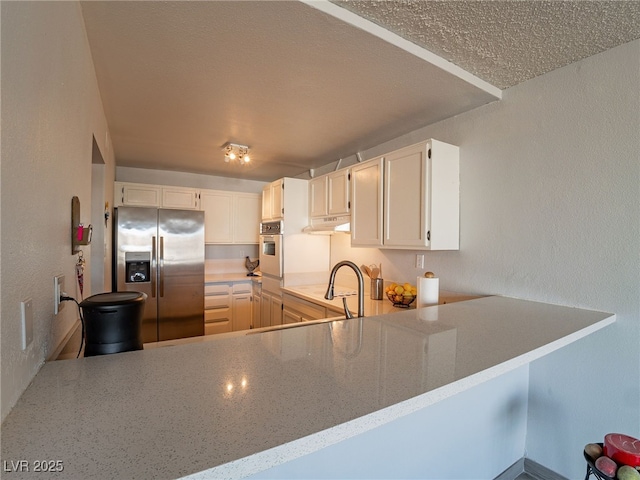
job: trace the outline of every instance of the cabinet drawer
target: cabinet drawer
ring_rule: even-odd
[[[204,316],[205,324],[210,323],[231,322],[231,312],[229,308],[223,308],[221,309],[214,309],[204,310]]]
[[[252,293],[252,287],[250,282],[245,282],[241,283],[234,283],[232,289],[233,294],[244,294],[248,293],[248,294]]]
[[[228,283],[218,283],[214,284],[205,284],[205,296],[222,295],[229,295],[231,292],[231,285]]]
[[[230,311],[227,309],[223,310],[205,310],[205,335],[209,335],[228,332],[232,331],[232,323],[230,317]]]
[[[213,296],[212,295],[206,296],[204,298],[205,301],[204,306],[205,309],[212,309],[229,308],[231,305],[231,297],[228,295]]]

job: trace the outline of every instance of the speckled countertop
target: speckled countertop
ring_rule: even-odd
[[[249,276],[245,273],[239,272],[241,273],[205,273],[205,284],[217,283],[236,282],[248,281],[255,282],[261,282],[261,275],[257,274],[254,276]]]
[[[264,333],[227,337],[204,342],[45,364],[2,425],[2,461],[61,460],[64,472],[46,474],[47,478],[176,478],[192,474],[192,478],[240,478],[353,436],[454,395],[532,361],[614,322],[615,315],[495,296],[371,317],[314,324]],[[12,472],[11,478],[26,478],[35,474]]]
[[[325,300],[324,295],[327,288],[327,284],[316,284],[314,285],[303,285],[283,287],[282,292],[287,293],[312,302],[323,305],[337,314],[343,315],[344,310],[342,298],[336,297],[332,300]],[[371,316],[396,313],[406,309],[399,307],[394,307],[392,302],[387,299],[385,295],[382,300],[372,300],[369,294],[365,294],[364,301],[364,316]],[[471,295],[441,290],[439,293],[439,303],[443,304],[473,299],[480,297],[477,295]],[[347,299],[347,304],[350,310],[354,315],[357,313],[358,303],[357,296],[349,296]],[[336,286],[334,292],[349,290],[353,290],[346,287]],[[415,300],[409,307],[409,309],[415,309]]]

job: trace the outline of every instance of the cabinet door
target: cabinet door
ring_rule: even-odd
[[[248,244],[259,244],[260,203],[262,198],[257,194],[242,194],[238,193],[234,195],[233,234],[233,243]]]
[[[271,326],[271,305],[272,295],[263,292],[261,299],[261,322],[260,327],[266,327]]]
[[[198,190],[191,188],[169,187],[162,187],[162,207],[168,208],[189,209],[198,209]]]
[[[252,324],[253,328],[258,328],[262,327],[262,323],[261,316],[262,312],[261,307],[261,296],[254,294],[252,298]]]
[[[282,324],[282,301],[281,297],[271,296],[271,325],[273,326]]]
[[[262,221],[269,221],[271,218],[271,185],[267,185],[263,188],[262,197]]]
[[[384,163],[384,245],[388,247],[423,247],[427,246],[429,195],[427,191],[428,175],[426,149],[425,144],[419,144],[396,151],[385,156]]]
[[[278,220],[283,218],[284,211],[283,178],[271,183],[263,188],[262,207],[262,220],[267,221]]]
[[[284,310],[283,308],[282,320],[283,324],[297,323],[302,321],[302,319],[300,315],[295,312],[289,310],[285,308]]]
[[[232,233],[233,218],[232,214],[233,210],[233,199],[232,194],[228,192],[209,190],[202,190],[200,194],[200,208],[204,211],[205,217],[205,243],[232,243],[233,238]]]
[[[383,242],[383,184],[382,180],[383,168],[383,156],[379,158],[365,162],[351,168],[351,246],[381,246]]]
[[[345,169],[329,174],[327,178],[328,200],[327,210],[329,215],[342,215],[349,214],[350,206],[349,189],[350,169]]]
[[[251,300],[251,296],[248,294],[236,294],[238,295],[233,295],[232,304],[233,331],[252,329]]]
[[[316,178],[309,181],[309,217],[319,217],[326,216],[328,212],[327,207],[327,194],[328,176],[323,176]]]
[[[284,183],[282,179],[276,181],[271,184],[271,219],[276,220],[282,219],[284,214],[284,204],[283,185]]]
[[[127,206],[138,206],[161,207],[161,187],[154,185],[134,184],[120,183],[120,204]],[[118,198],[118,192],[116,192],[116,198]]]

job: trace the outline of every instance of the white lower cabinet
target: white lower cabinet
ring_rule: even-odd
[[[261,312],[260,319],[261,317],[260,326],[265,327],[271,326],[271,295],[263,290],[261,300]]]
[[[262,299],[261,284],[257,282],[254,282],[252,288],[252,322],[253,328],[259,328],[263,326],[261,320],[261,303]]]
[[[274,326],[282,325],[283,316],[282,307],[282,296],[269,292],[263,290],[261,300],[261,327]]]
[[[205,322],[205,335],[224,333],[232,331],[232,316],[231,289],[232,285],[229,283],[218,283],[214,284],[205,284],[205,310],[204,314]]]
[[[252,309],[252,286],[250,281],[242,282],[222,282],[205,285],[205,335],[229,332],[254,328]]]
[[[271,326],[276,326],[282,324],[282,306],[283,308],[282,301],[282,296],[273,295],[271,298]]]
[[[252,306],[250,294],[234,294],[232,299],[233,317],[233,331],[252,329],[252,317],[251,310]]]
[[[317,320],[327,318],[327,309],[324,307],[308,301],[286,293],[284,293],[282,298],[283,306],[283,324],[300,322],[312,320]]]

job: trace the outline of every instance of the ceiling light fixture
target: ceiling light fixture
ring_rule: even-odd
[[[242,164],[250,163],[249,148],[250,147],[246,146],[228,142],[223,145],[223,151],[225,152],[225,156],[224,160],[227,164],[231,161],[238,160]]]

